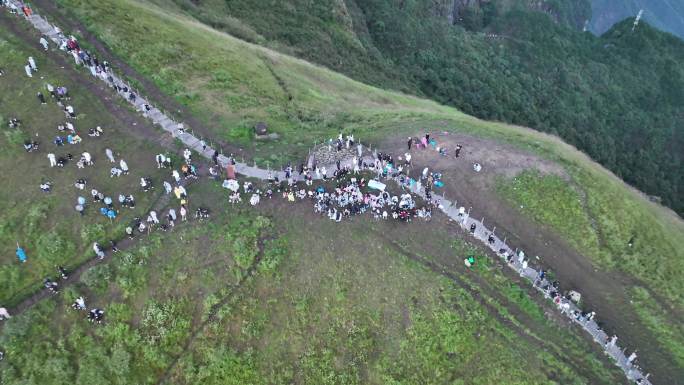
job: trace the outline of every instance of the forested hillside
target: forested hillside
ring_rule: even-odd
[[[249,0],[172,0],[176,5],[203,22],[249,40],[256,41],[324,65],[368,83],[432,98],[479,117],[524,125],[555,134],[581,149],[631,184],[649,194],[657,196],[680,214],[684,213],[682,159],[684,152],[684,59],[684,42],[643,23],[633,34],[631,19],[617,24],[601,38],[579,31],[578,22],[589,16],[586,1],[560,2],[445,0],[400,1],[378,0],[263,1]],[[170,5],[171,0],[157,0],[159,4]]]
[[[590,23],[588,25],[589,30],[597,34],[601,34],[608,30],[616,23],[626,18],[635,16],[640,10],[644,10],[643,19],[655,27],[678,36],[684,40],[684,2],[673,0],[591,0],[592,16]]]
[[[357,3],[339,1],[211,0],[34,0],[29,20],[0,6],[1,119],[21,118],[21,127],[6,127],[0,138],[0,156],[8,181],[0,190],[0,234],[6,249],[0,256],[0,315],[12,315],[0,323],[1,384],[340,384],[625,384],[637,381],[636,364],[650,375],[645,384],[684,385],[684,221],[626,186],[621,180],[557,137],[514,125],[479,119],[433,101],[371,86],[269,48],[315,57],[329,66],[342,66],[368,81],[480,108],[504,106],[502,114],[545,101],[533,99],[543,92],[570,116],[583,97],[571,99],[562,92],[592,93],[590,87],[612,89],[614,83],[594,85],[575,56],[591,57],[585,50],[634,51],[636,57],[591,76],[605,81],[638,59],[651,66],[650,49],[623,43],[628,32],[598,41],[586,33],[587,48],[563,55],[573,37],[577,2],[557,0],[570,8],[546,8],[553,1],[497,2],[458,0],[424,8],[405,0],[398,20],[392,6],[376,19]],[[403,210],[381,220],[380,205],[396,213],[386,198],[373,207],[351,197],[381,195],[356,178],[378,178],[389,195],[411,192],[370,170],[346,176],[324,158],[352,153],[310,147],[339,134],[353,134],[368,150],[403,155],[407,137],[428,133],[449,156],[413,147],[408,177],[428,168],[441,183],[432,204],[411,193],[426,219]],[[46,92],[46,82],[68,88],[77,128],[103,127],[104,132],[58,148],[49,143],[65,120],[61,105]],[[272,170],[300,163],[313,153],[322,177],[335,169],[335,178],[289,188],[282,172],[271,182]],[[65,38],[52,23],[100,60],[111,63],[111,80],[96,75],[57,47]],[[216,148],[237,160],[239,194],[228,193],[210,158]],[[581,316],[547,299],[570,290],[581,293]],[[646,29],[632,38],[648,47],[663,36]],[[546,72],[566,66],[562,84],[552,89]],[[254,123],[263,121],[277,138],[255,139]],[[532,16],[539,17],[540,43],[530,43],[537,31],[519,25]],[[520,73],[535,76],[526,101],[511,102],[526,89]],[[331,192],[318,198],[290,198],[301,189]],[[515,251],[525,251],[528,269],[520,273],[521,259],[505,260]],[[480,92],[492,92],[493,105],[467,99]],[[65,151],[81,153],[95,163],[71,162]],[[45,154],[54,150],[65,167],[52,167]],[[172,159],[173,167],[158,167],[156,153]],[[407,24],[405,36],[396,31],[409,19],[440,22]],[[40,141],[40,151],[25,152],[26,140]],[[110,87],[119,77],[129,84],[129,91]],[[108,203],[105,193],[134,195]],[[57,36],[44,51],[39,36]],[[213,26],[260,44],[252,44],[216,30]],[[540,272],[560,285],[540,284]],[[623,363],[634,350],[639,352],[632,366]],[[103,192],[80,205],[94,187]],[[198,174],[174,178],[179,168]],[[607,334],[595,336],[593,318]],[[497,238],[512,248],[502,254]],[[186,134],[177,135],[177,122],[183,122]],[[41,71],[30,77],[34,59]],[[678,60],[679,51],[664,54]],[[462,143],[460,157],[451,154]]]

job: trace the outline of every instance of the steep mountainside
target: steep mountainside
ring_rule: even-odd
[[[592,16],[590,23],[588,25],[589,30],[599,35],[604,33],[616,23],[626,18],[633,17],[643,8],[643,20],[657,28],[671,33],[683,39],[684,39],[684,2],[676,0],[591,0]]]
[[[510,11],[514,9],[546,13],[558,24],[566,25],[576,29],[582,29],[591,16],[591,4],[588,0],[472,0],[446,0],[442,1],[433,1],[430,7],[442,10],[435,15],[446,15],[452,24],[460,24],[469,29],[475,29],[485,27],[496,20],[496,16]]]
[[[452,231],[453,225],[440,215],[424,226],[418,220],[403,228],[393,222],[356,220],[339,223],[314,217],[311,208],[288,203],[277,196],[250,210],[226,204],[226,193],[215,182],[191,186],[192,206],[212,207],[212,220],[184,234],[185,221],[152,247],[122,253],[85,278],[88,301],[107,309],[107,321],[91,334],[60,299],[58,307],[36,307],[31,318],[14,317],[0,344],[9,353],[2,365],[13,365],[5,383],[90,383],[94,377],[116,383],[225,384],[228,377],[239,383],[307,384],[450,383],[466,377],[470,383],[619,383],[584,350],[577,350],[563,333],[574,328],[560,327],[547,332],[537,322],[518,325],[505,298],[482,301],[514,317],[504,328],[484,322],[500,312],[450,306],[448,286],[431,276],[419,277],[397,267],[409,261],[438,274],[457,270],[454,280],[468,286],[452,297],[463,306],[470,291],[487,297],[483,283],[501,284],[500,267],[480,259],[473,270],[459,262],[464,253],[478,253],[453,241],[470,235]],[[490,225],[549,269],[560,282],[583,293],[585,309],[594,309],[630,351],[639,349],[639,363],[649,370],[655,383],[679,384],[684,368],[682,317],[684,285],[684,221],[625,186],[620,180],[556,137],[518,126],[480,120],[434,102],[369,86],[323,68],[262,46],[269,43],[281,50],[327,54],[330,61],[347,60],[361,68],[387,68],[382,79],[418,93],[424,81],[399,60],[376,62],[388,56],[360,4],[337,0],[327,5],[258,1],[253,10],[272,28],[256,27],[227,10],[225,0],[201,1],[199,8],[185,3],[185,12],[208,18],[203,24],[177,12],[183,8],[167,0],[155,0],[161,7],[139,0],[35,0],[34,6],[67,31],[76,31],[83,46],[93,48],[127,76],[138,90],[187,123],[190,130],[260,165],[274,167],[303,160],[311,145],[341,133],[352,133],[366,144],[394,153],[404,153],[406,136],[433,133],[451,148],[456,141],[465,144],[461,158],[440,157],[433,151],[417,151],[413,169],[444,170],[443,194],[471,209],[473,217],[482,215]],[[0,55],[0,63],[21,91],[5,92],[13,113],[33,117],[25,126],[54,134],[54,127],[33,114],[27,101],[45,80],[35,77],[23,82],[21,62],[38,51],[36,34],[26,37],[18,55]],[[511,165],[518,154],[531,168],[550,164],[559,174],[542,175],[517,168],[496,175],[497,165]],[[279,138],[270,142],[253,138],[253,122],[264,120]],[[285,22],[297,38],[308,37],[310,44],[289,45],[272,38],[274,31],[286,32]],[[497,328],[505,335],[518,328],[530,336],[514,343],[490,338]],[[439,316],[445,307],[460,317],[482,314],[470,324]],[[463,68],[479,60],[488,65],[495,60],[470,49]],[[210,22],[262,44],[250,44],[207,26]],[[488,43],[476,33],[462,33],[462,46]],[[416,294],[442,304],[416,312]],[[278,231],[273,234],[258,214],[270,210]],[[48,66],[41,61],[41,78],[52,70],[71,70],[71,65]],[[498,88],[510,74],[479,87],[486,91]],[[26,204],[15,183],[5,187]],[[472,172],[472,162],[482,162],[485,172]],[[140,129],[122,121],[123,134]],[[372,51],[373,60],[361,61],[356,55]],[[611,51],[619,49],[620,36],[614,36]],[[33,171],[31,185],[35,188],[41,175]],[[249,271],[257,275],[236,288]],[[411,25],[405,39],[423,26]],[[177,151],[171,136],[162,141]],[[522,33],[518,43],[524,47],[529,38]],[[2,254],[8,262],[16,262],[11,252]],[[5,230],[9,246],[17,239]],[[526,299],[515,292],[511,293],[517,303]],[[4,221],[7,231],[15,228],[12,221]],[[49,334],[49,325],[65,326]],[[35,222],[34,214],[17,216]],[[435,322],[421,322],[422,313]],[[568,84],[578,81],[566,73]],[[78,293],[63,290],[72,299]],[[541,320],[548,314],[534,311]]]
[[[313,2],[302,0],[273,1],[266,6],[260,0],[155,0],[164,7],[173,4],[203,22],[248,40],[254,41],[326,66],[367,83],[432,98],[479,117],[524,125],[555,134],[579,148],[627,181],[648,194],[657,196],[680,214],[684,213],[682,163],[684,149],[684,66],[684,42],[643,24],[636,33],[631,33],[631,20],[620,23],[601,38],[578,30],[589,15],[587,1],[459,0],[390,1],[386,0],[324,0]]]

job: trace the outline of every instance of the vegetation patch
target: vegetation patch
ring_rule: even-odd
[[[582,196],[568,182],[558,175],[541,175],[537,170],[530,170],[521,173],[511,180],[500,179],[497,184],[499,193],[520,209],[522,213],[530,216],[539,222],[551,226],[568,239],[579,249],[594,255],[598,249],[598,237],[594,229],[590,218],[582,202]]]

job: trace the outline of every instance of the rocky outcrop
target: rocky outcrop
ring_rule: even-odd
[[[491,0],[433,0],[430,7],[432,16],[442,19],[446,19],[451,24],[458,24],[458,21],[462,14],[467,9],[479,9],[482,2],[487,2]]]
[[[353,21],[349,11],[345,2],[345,0],[335,0],[333,3],[333,13],[337,21],[343,26],[345,30],[353,34],[354,30],[353,25]]]

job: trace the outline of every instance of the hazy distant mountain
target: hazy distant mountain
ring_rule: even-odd
[[[592,13],[592,17],[587,28],[592,32],[600,35],[609,29],[616,23],[628,17],[634,17],[638,13],[640,9],[644,9],[643,19],[656,28],[669,32],[683,39],[684,39],[684,0],[591,0]]]

